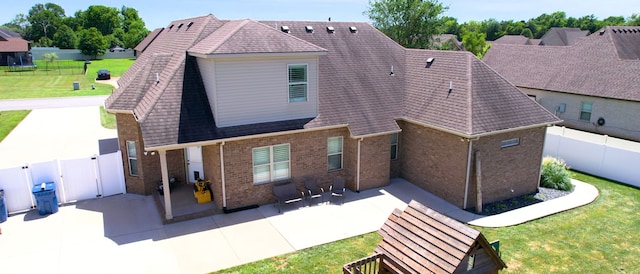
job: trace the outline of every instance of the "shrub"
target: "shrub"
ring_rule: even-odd
[[[541,186],[547,188],[551,188],[560,190],[569,191],[573,189],[573,186],[571,182],[571,176],[564,161],[556,159],[552,157],[545,157],[542,163],[541,182]]]

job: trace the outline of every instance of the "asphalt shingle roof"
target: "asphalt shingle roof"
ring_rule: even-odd
[[[327,22],[287,22],[277,21],[259,22],[248,20],[222,21],[211,15],[176,21],[160,32],[134,64],[119,80],[120,87],[105,103],[110,111],[133,112],[140,125],[146,147],[155,147],[307,128],[347,125],[353,138],[399,131],[396,120],[405,118],[467,136],[532,125],[539,125],[558,122],[557,118],[545,110],[471,54],[467,52],[411,50],[402,47],[367,23]],[[195,55],[291,52],[297,52],[327,52],[319,56],[319,101],[318,116],[311,118],[220,128],[215,125]],[[436,60],[431,67],[425,69],[425,60],[432,57]],[[448,94],[449,80],[453,86],[452,94]],[[313,26],[314,32],[305,31],[305,26]],[[288,33],[280,31],[282,26],[290,28]]]
[[[550,28],[543,36],[540,45],[551,46],[567,46],[575,44],[576,41],[589,35],[589,30],[582,30],[578,28],[554,28]]]
[[[634,101],[640,101],[640,78],[636,77],[640,72],[640,40],[640,27],[606,27],[569,46],[541,46],[537,47],[510,45],[493,45],[482,60],[515,85],[521,87],[616,99]]]

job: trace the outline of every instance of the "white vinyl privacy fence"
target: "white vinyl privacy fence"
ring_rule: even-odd
[[[544,156],[552,156],[564,160],[570,168],[631,185],[640,187],[640,143],[625,140],[607,136],[590,133],[569,129],[562,127],[549,127],[547,130],[546,140],[544,148]]]
[[[0,189],[4,189],[6,207],[10,213],[28,210],[35,206],[35,201],[31,191],[33,186],[46,182],[56,182],[56,197],[60,203],[66,203],[93,198],[125,193],[125,186],[121,155],[120,151],[108,154],[71,160],[54,160],[40,163],[28,164],[24,166],[4,169],[0,169]]]

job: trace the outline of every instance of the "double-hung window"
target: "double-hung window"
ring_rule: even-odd
[[[288,94],[290,103],[297,102],[306,102],[307,100],[308,89],[307,74],[307,64],[297,64],[295,65],[288,65]]]
[[[580,115],[580,120],[586,121],[590,121],[591,117],[592,107],[592,103],[588,102],[582,102],[581,110]]]
[[[340,137],[334,137],[328,138],[328,171],[333,171],[342,169],[342,161],[343,141],[343,137],[339,136]]]
[[[138,176],[138,171],[137,152],[136,145],[135,141],[126,141],[127,156],[129,165],[129,174],[133,176]]]
[[[290,178],[290,155],[289,144],[283,144],[279,145],[269,146],[264,147],[254,148],[252,152],[253,156],[253,180],[254,184],[261,184]]]
[[[398,133],[393,133],[391,136],[391,160],[396,160],[398,157]]]

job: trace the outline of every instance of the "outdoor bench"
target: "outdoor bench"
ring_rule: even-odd
[[[277,201],[278,211],[280,214],[282,205],[296,202],[300,201],[304,204],[303,197],[304,199],[304,192],[298,192],[295,183],[291,182],[284,182],[286,183],[274,184],[273,187],[273,194]]]

